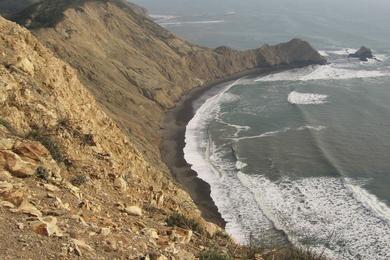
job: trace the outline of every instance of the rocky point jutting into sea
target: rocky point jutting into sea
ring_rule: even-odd
[[[0,199],[0,235],[5,238],[0,244],[0,254],[7,259],[25,258],[38,259],[45,258],[66,259],[78,256],[87,259],[137,258],[146,257],[153,259],[195,259],[202,251],[215,247],[237,258],[248,258],[246,247],[237,245],[217,226],[204,220],[193,199],[199,206],[204,198],[195,196],[199,192],[178,184],[161,158],[159,147],[161,142],[160,129],[165,112],[177,105],[183,95],[198,87],[243,75],[324,63],[325,59],[306,42],[296,39],[282,44],[244,51],[239,51],[226,47],[211,49],[191,44],[156,24],[148,17],[143,9],[119,0],[53,1],[49,0],[0,12],[28,29],[0,17]],[[269,254],[277,256],[284,253],[277,251]]]

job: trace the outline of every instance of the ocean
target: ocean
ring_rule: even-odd
[[[197,112],[187,126],[186,135],[185,158],[202,179],[210,184],[212,197],[222,216],[227,221],[226,229],[238,241],[247,244],[251,238],[264,245],[288,243],[308,247],[333,259],[390,259],[390,2],[360,0],[354,1],[265,1],[261,0],[225,1],[189,1],[167,0],[158,2],[140,0],[135,2],[148,7],[158,23],[179,35],[194,42],[211,47],[226,45],[240,49],[253,48],[266,43],[272,44],[298,37],[307,40],[328,59],[329,64],[285,71],[262,77],[243,78],[212,90],[193,104]],[[372,48],[376,58],[365,62],[347,57],[362,45]]]

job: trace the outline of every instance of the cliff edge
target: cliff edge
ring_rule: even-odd
[[[326,61],[307,42],[297,39],[275,46],[264,46],[259,49],[240,51],[225,47],[211,49],[194,45],[174,35],[154,22],[125,1],[119,0],[87,0],[55,1],[45,0],[14,16],[14,20],[28,28],[59,57],[70,63],[78,71],[80,78],[108,114],[127,130],[130,137],[154,164],[159,162],[159,127],[165,111],[173,107],[183,94],[202,84],[240,72],[263,67],[273,67],[281,65],[299,66],[313,64],[322,64]]]
[[[149,19],[144,10],[120,0],[89,0],[51,1],[43,0],[11,17],[31,31],[0,17],[0,235],[8,238],[0,243],[0,253],[7,259],[27,258],[38,259],[42,258],[65,259],[80,257],[86,259],[111,259],[115,258],[134,259],[194,259],[207,249],[221,248],[236,258],[248,259],[248,248],[237,245],[219,227],[204,220],[191,198],[171,177],[159,154],[159,127],[165,112],[174,106],[185,93],[206,83],[242,72],[281,67],[294,67],[312,64],[322,64],[326,61],[307,42],[296,39],[284,44],[243,51],[239,51],[226,47],[211,49],[194,45],[172,34]]]

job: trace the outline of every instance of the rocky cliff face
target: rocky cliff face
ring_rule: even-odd
[[[199,246],[211,243],[210,237],[217,230],[215,226],[202,220],[196,207],[187,194],[176,186],[164,172],[147,162],[117,125],[100,109],[95,100],[79,80],[75,70],[57,58],[26,30],[0,17],[0,227],[0,235],[7,238],[0,243],[0,254],[2,259],[40,259],[44,258],[67,259],[82,255],[86,259],[110,259],[114,258],[135,259],[149,255],[174,256],[178,259],[192,259],[195,253],[201,251]],[[183,229],[166,226],[166,218],[178,213],[195,220],[197,235],[187,227]]]
[[[68,259],[78,255],[88,259],[136,258],[148,256],[153,259],[194,259],[205,247],[222,247],[236,257],[243,257],[246,249],[236,245],[214,225],[204,221],[190,197],[174,183],[160,158],[158,147],[160,122],[166,110],[174,106],[184,93],[204,83],[243,71],[258,68],[267,68],[283,65],[297,66],[323,63],[324,59],[304,41],[294,40],[289,43],[252,50],[238,51],[225,47],[210,49],[197,46],[175,36],[150,20],[143,11],[120,0],[74,0],[70,1],[43,1],[14,16],[15,20],[31,29],[35,36],[25,29],[0,17],[0,236],[9,238],[0,244],[0,252],[10,259],[23,258],[38,258]]]
[[[74,0],[70,1],[56,1],[55,5],[50,1],[45,1],[28,9],[13,18],[31,30],[39,38],[60,57],[77,69],[81,79],[109,115],[127,129],[130,137],[147,156],[155,163],[159,162],[158,146],[159,140],[158,131],[163,112],[174,105],[183,93],[206,82],[257,67],[266,67],[284,64],[290,65],[323,63],[324,59],[306,42],[298,40],[276,46],[265,46],[256,50],[238,51],[225,47],[221,47],[214,50],[193,45],[165,30],[121,0],[109,1],[89,1]]]

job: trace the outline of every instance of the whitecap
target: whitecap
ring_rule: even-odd
[[[390,72],[386,71],[374,70],[365,70],[349,69],[341,68],[340,65],[334,64],[328,64],[330,65],[316,66],[309,66],[304,68],[296,69],[268,75],[254,80],[257,82],[266,81],[299,81],[322,80],[338,80],[360,78],[367,78],[389,76]]]
[[[174,26],[189,25],[206,24],[218,24],[223,23],[226,21],[224,20],[205,20],[203,21],[196,21],[178,22],[180,21],[174,22],[159,22],[159,25],[164,26]]]
[[[327,52],[323,50],[319,50],[318,52],[321,56],[326,57],[328,57],[329,56]]]
[[[299,131],[308,129],[311,130],[317,131],[321,131],[327,128],[324,126],[315,126],[305,125],[307,126],[303,126],[296,129],[297,130]]]
[[[309,93],[302,93],[294,91],[288,95],[288,102],[292,104],[306,105],[313,104],[322,104],[327,103],[326,98],[327,100],[328,95]]]
[[[248,166],[249,165],[239,160],[236,161],[236,166],[237,170],[241,170]]]
[[[363,196],[365,202],[367,193],[369,201],[373,203],[372,207],[378,207],[378,199],[360,187],[354,187],[353,193],[346,187],[345,183],[341,178],[323,177],[307,178],[294,180],[286,178],[278,182],[273,182],[263,176],[248,175],[240,173],[239,178],[245,188],[252,192],[257,203],[266,217],[272,221],[277,229],[283,230],[294,244],[304,246],[308,242],[313,250],[319,253],[323,252],[331,259],[389,259],[390,255],[390,227],[388,218],[384,221],[377,213],[360,201]],[[382,203],[382,211],[388,212],[389,208]],[[359,200],[354,196],[357,189],[360,195]],[[245,224],[250,227],[250,222]]]
[[[177,16],[169,15],[165,15],[153,14],[148,15],[154,20],[157,22],[159,22],[171,20],[178,18]]]
[[[269,131],[258,135],[249,136],[237,137],[237,135],[234,135],[234,138],[229,138],[234,141],[236,141],[235,142],[244,140],[253,139],[263,138],[275,136],[281,133],[285,133],[289,131],[297,131],[308,130],[321,131],[327,128],[324,126],[315,126],[305,125],[307,126],[303,126],[296,128],[294,128],[286,127],[282,129],[273,131]]]
[[[347,55],[356,53],[359,50],[352,48],[342,48],[344,49],[334,50],[328,50],[327,53],[329,53],[339,55]]]

